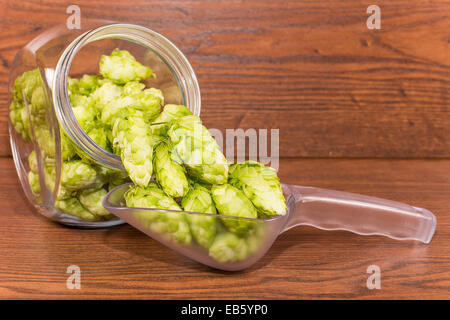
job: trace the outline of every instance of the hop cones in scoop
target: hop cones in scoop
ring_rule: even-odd
[[[229,177],[229,183],[238,188],[249,198],[258,211],[268,216],[277,215],[286,215],[287,209],[280,182],[275,170],[260,163],[253,161],[248,161],[243,163],[237,163],[230,166]]]
[[[176,161],[184,163],[187,168],[189,175],[194,177],[204,182],[212,184],[223,184],[227,182],[228,176],[228,164],[226,159],[216,142],[207,129],[202,124],[200,118],[194,115],[189,115],[175,120],[168,132],[168,136],[173,147],[172,154],[172,158]]]

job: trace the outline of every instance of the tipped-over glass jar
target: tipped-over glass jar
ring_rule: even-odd
[[[84,227],[105,227],[124,223],[120,219],[106,211],[102,205],[103,196],[112,188],[127,181],[120,157],[116,155],[94,141],[86,132],[77,120],[70,100],[71,78],[78,78],[85,74],[97,74],[100,57],[105,54],[109,55],[113,49],[118,48],[129,51],[140,63],[151,68],[156,75],[145,81],[146,86],[157,88],[162,91],[165,103],[186,105],[195,116],[200,114],[201,103],[199,86],[193,70],[187,59],[173,43],[156,32],[138,25],[118,23],[107,24],[97,21],[91,21],[80,30],[69,30],[63,25],[55,27],[39,35],[19,51],[12,65],[9,82],[10,97],[9,124],[12,151],[16,168],[24,191],[29,200],[43,215],[62,224]],[[100,135],[107,135],[108,131],[100,131]]]

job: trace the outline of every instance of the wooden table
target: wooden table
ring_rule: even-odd
[[[284,182],[368,194],[427,208],[437,216],[438,223],[435,236],[429,245],[374,236],[364,237],[341,231],[326,232],[308,227],[299,227],[282,234],[264,258],[247,270],[234,273],[216,271],[181,256],[127,225],[102,230],[84,230],[60,226],[39,215],[26,200],[15,173],[6,129],[8,96],[7,89],[8,72],[17,50],[46,28],[66,21],[66,7],[73,2],[41,1],[2,1],[0,7],[0,134],[0,298],[112,298],[267,299],[352,298],[361,299],[450,298],[450,111],[449,107],[450,59],[450,1],[378,1],[381,11],[381,30],[368,30],[366,8],[372,3],[361,1],[134,1],[132,7],[122,1],[77,1],[83,18],[101,18],[142,24],[163,33],[185,53],[196,71],[202,91],[202,117],[207,126],[223,130],[227,128],[280,128],[280,177]],[[68,290],[66,286],[68,265],[78,265],[81,269],[81,290]],[[366,288],[367,268],[372,264],[381,268],[381,289],[370,290]]]

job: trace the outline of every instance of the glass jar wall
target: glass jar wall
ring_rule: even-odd
[[[143,81],[146,87],[161,90],[165,104],[184,104],[196,115],[200,114],[200,91],[193,69],[183,54],[168,40],[161,35],[147,28],[137,25],[116,23],[106,24],[101,21],[84,22],[84,30],[69,30],[63,25],[49,30],[34,39],[19,51],[12,65],[9,83],[10,96],[9,113],[9,128],[13,155],[18,175],[27,198],[46,217],[64,224],[83,227],[102,227],[116,225],[124,222],[105,210],[101,204],[104,195],[113,187],[129,181],[119,156],[109,147],[95,139],[78,120],[79,116],[74,109],[74,104],[99,86],[98,81],[102,81],[101,77],[89,78],[82,75],[97,75],[100,56],[109,54],[116,48],[129,51],[140,63],[151,68],[155,76]],[[108,130],[99,130],[98,135],[108,136]]]

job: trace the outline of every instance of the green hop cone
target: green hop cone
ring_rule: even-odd
[[[172,157],[175,161],[184,163],[187,168],[189,175],[204,182],[212,184],[222,184],[227,182],[228,176],[228,166],[227,161],[216,142],[207,129],[201,123],[200,118],[194,115],[190,115],[175,120],[167,133],[173,146]]]
[[[112,99],[110,99],[106,102],[106,106],[103,106],[103,100],[98,105],[101,111],[101,121],[106,124],[113,124],[117,118],[124,118],[131,115],[136,111],[139,111],[145,121],[150,121],[155,118],[160,114],[163,101],[163,97],[161,91],[153,88],[146,89],[144,84],[137,82],[130,82],[125,85],[121,91],[120,96],[116,96]]]
[[[80,94],[79,89],[79,79],[68,77],[67,83],[67,87],[69,98],[70,100],[70,96],[76,94]]]
[[[70,160],[75,157],[76,153],[76,150],[74,145],[67,136],[68,135],[64,134],[61,130],[60,136],[61,140],[61,155],[63,160],[66,161]]]
[[[197,186],[201,186],[203,188],[207,190],[211,193],[211,190],[213,185],[209,183],[204,182],[199,180],[194,177],[190,176],[192,177],[188,177],[188,180],[190,188],[193,188]]]
[[[163,110],[155,120],[154,119],[151,126],[152,134],[156,136],[166,137],[172,121],[188,115],[192,115],[191,111],[183,105],[166,104]]]
[[[37,196],[40,194],[40,186],[39,177],[37,173],[32,171],[29,171],[28,174],[28,180],[32,193]]]
[[[55,141],[53,136],[48,127],[44,125],[40,125],[36,127],[35,126],[34,130],[36,141],[38,145],[43,156],[44,157],[55,158],[56,151],[55,150]]]
[[[91,165],[80,160],[71,160],[62,164],[61,181],[61,186],[69,190],[78,190],[90,187],[101,187],[104,183],[103,178],[96,169]]]
[[[17,77],[14,83],[13,100],[20,102],[24,100],[24,98],[29,102],[31,101],[34,90],[42,85],[42,81],[40,71],[39,69],[35,69],[30,71],[24,72],[21,76]]]
[[[90,138],[98,145],[104,149],[108,151],[112,151],[109,140],[108,136],[111,134],[109,128],[105,126],[99,126],[93,128],[89,131],[87,133]]]
[[[147,212],[139,212],[135,214],[135,218],[146,228],[155,232],[161,235],[169,241],[175,241],[184,244],[190,244],[192,239],[189,226],[183,213],[159,211],[149,211]],[[167,196],[156,184],[152,183],[144,188],[138,186],[134,186],[127,191],[124,195],[127,207],[151,208],[182,211],[173,198]]]
[[[250,199],[258,211],[268,216],[277,215],[284,215],[287,213],[287,209],[280,182],[275,170],[260,163],[252,161],[246,161],[248,162],[234,164],[230,166],[229,177],[229,183],[238,188]]]
[[[10,120],[16,131],[25,141],[30,142],[31,140],[31,131],[30,124],[27,111],[25,106],[21,103],[13,101],[10,106]]]
[[[10,106],[10,120],[15,129],[22,137],[25,141],[30,142],[32,137],[31,133],[30,120],[34,123],[38,124],[44,122],[45,118],[45,99],[44,90],[42,86],[42,81],[39,69],[35,69],[24,73],[21,76],[17,77],[14,83],[14,87],[12,96],[13,100]],[[30,119],[29,117],[26,104],[30,113]]]
[[[161,111],[161,107],[164,102],[164,98],[160,89],[152,88],[144,89],[145,85],[141,83],[132,81],[134,82],[128,82],[123,88],[123,95],[129,100],[128,107],[141,111],[146,121],[150,121],[159,115]]]
[[[167,142],[167,139],[166,138],[161,136],[157,136],[152,134],[152,146],[155,148],[159,143],[163,142]]]
[[[44,158],[56,158],[56,153],[55,138],[52,133],[47,126],[43,125],[39,125],[34,128],[34,130],[36,141]],[[63,160],[67,161],[75,157],[76,153],[75,147],[68,137],[61,130],[60,134],[61,148],[61,156]]]
[[[129,177],[127,172],[117,171],[115,171],[108,175],[108,189],[109,191],[118,186],[123,184],[131,182],[131,180]]]
[[[209,256],[210,256],[217,261],[222,263],[233,262],[239,261],[245,259],[247,255],[247,247],[246,243],[244,239],[235,234],[230,232],[224,231],[216,236],[209,250]]]
[[[98,88],[100,84],[99,81],[99,77],[96,75],[88,75],[86,74],[82,76],[82,77],[77,83],[77,90],[75,93],[88,96]]]
[[[112,146],[119,149],[122,162],[132,181],[139,186],[144,187],[148,185],[151,179],[153,168],[152,161],[153,153],[152,140],[149,127],[140,116],[135,116],[122,119],[118,118],[114,124],[112,132],[116,146]]]
[[[70,96],[70,100],[73,112],[79,124],[84,131],[88,132],[96,125],[97,121],[96,119],[97,115],[97,111],[95,105],[95,100],[90,96],[88,96],[77,94]]]
[[[82,190],[79,194],[79,200],[84,207],[90,212],[95,215],[105,217],[109,215],[109,213],[103,206],[102,202],[107,193],[106,189],[101,188],[99,189],[90,189]]]
[[[131,97],[120,97],[111,101],[110,101],[107,107],[102,107],[100,119],[101,122],[112,127],[117,119],[127,118],[127,117],[131,116],[136,113],[135,109],[131,107],[133,100]]]
[[[54,164],[50,164],[46,163],[44,167],[44,177],[46,188],[52,193],[54,192],[55,186],[56,177],[55,168]],[[70,198],[76,195],[76,191],[67,189],[63,186],[60,184],[58,187],[58,192],[56,198],[56,200],[61,200]]]
[[[152,75],[152,70],[149,68],[144,66],[138,62],[136,60],[127,50],[114,49],[110,55],[111,56],[107,56],[103,55],[100,60],[100,74],[104,77],[109,79],[118,84],[124,84],[131,81],[140,81],[146,79]]]
[[[154,183],[150,183],[147,187],[142,187],[135,185],[125,192],[124,196],[126,203],[127,207],[153,208],[162,209],[179,210],[179,206],[172,198],[168,196]]]
[[[32,170],[35,174],[36,173],[38,172],[38,165],[37,161],[36,152],[34,150],[29,154],[28,158],[28,162],[31,172]]]
[[[196,241],[202,246],[206,248],[210,247],[216,234],[217,219],[216,216],[196,214],[186,214],[186,218],[189,223],[192,234]],[[217,212],[209,190],[196,183],[183,198],[181,204],[185,211],[194,212],[215,214]]]
[[[100,112],[104,110],[111,108],[112,102],[121,97],[123,89],[121,86],[116,85],[110,81],[103,81],[100,85],[89,97],[93,99],[97,112]],[[104,123],[106,121],[101,121]]]
[[[162,142],[157,145],[154,154],[153,165],[156,176],[156,180],[167,195],[174,197],[181,197],[185,195],[189,188],[188,181],[186,176],[184,167],[181,165],[172,161],[169,148],[167,144]]]
[[[40,87],[36,87],[32,94],[31,101],[31,113],[36,116],[37,115],[41,117],[45,117],[45,109],[46,101],[44,89],[42,86],[38,86]]]
[[[93,214],[86,209],[77,198],[73,197],[71,198],[60,200],[56,200],[55,203],[55,208],[61,211],[77,217],[83,220],[90,221],[97,221],[101,220],[101,218]]]
[[[222,215],[239,217],[244,218],[257,218],[257,211],[249,199],[245,195],[244,193],[235,187],[228,184],[213,186],[211,190],[213,199],[218,212]],[[223,217],[221,220],[228,229],[233,232],[244,235],[251,231],[251,229],[255,223],[255,221],[244,219],[236,219],[229,217]]]
[[[262,247],[266,239],[267,229],[267,223],[262,221],[258,221],[253,228],[253,231],[247,235],[245,239],[247,246],[247,255],[250,255],[255,253],[259,251]]]

